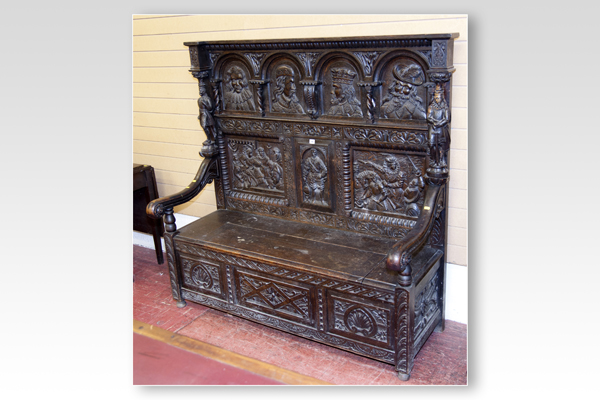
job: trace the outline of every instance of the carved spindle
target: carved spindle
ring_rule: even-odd
[[[220,113],[222,110],[222,99],[220,91],[220,84],[221,80],[217,79],[210,80],[213,91],[214,111],[214,113]]]
[[[173,214],[173,208],[169,208],[164,211],[164,216],[165,228],[166,232],[173,233],[176,231],[176,223],[175,225],[176,220]]]
[[[266,101],[265,90],[265,85],[269,82],[266,80],[252,80],[248,82],[256,86],[256,90],[258,102],[259,111],[262,117],[265,117],[265,105]]]

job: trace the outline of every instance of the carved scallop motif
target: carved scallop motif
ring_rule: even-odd
[[[211,275],[202,265],[198,265],[192,270],[191,275],[193,282],[197,284],[197,285],[206,289],[213,287],[213,281]]]
[[[344,323],[352,333],[361,335],[367,337],[373,336],[377,331],[377,325],[373,316],[366,310],[358,306],[354,306],[347,310],[344,316]]]

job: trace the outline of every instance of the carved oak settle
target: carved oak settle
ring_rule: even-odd
[[[448,165],[453,57],[454,34],[302,40],[190,42],[191,73],[199,81],[199,121],[207,137],[199,153],[204,159],[194,180],[182,192],[150,202],[146,211],[156,219],[164,216],[167,256],[173,297],[182,308],[188,299],[271,327],[394,365],[401,379],[409,379],[415,356],[433,330],[443,331],[444,319]],[[179,230],[176,226],[172,208],[191,200],[214,180],[218,210]]]

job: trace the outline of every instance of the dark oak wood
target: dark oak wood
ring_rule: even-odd
[[[165,217],[165,235],[172,294],[180,308],[189,299],[272,327],[395,365],[401,379],[408,379],[416,354],[434,329],[443,330],[449,160],[452,60],[455,34],[409,36],[231,42],[188,42],[192,73],[199,83],[199,122],[208,137],[199,152],[204,159],[193,182],[184,191],[149,203],[147,213],[155,218]],[[189,201],[214,180],[218,211],[177,230],[172,207]]]
[[[133,230],[142,232],[152,234],[156,253],[157,261],[160,265],[164,263],[161,240],[164,230],[163,224],[158,220],[150,218],[146,213],[146,208],[149,202],[159,198],[159,195],[153,167],[148,165],[134,164],[133,167]]]

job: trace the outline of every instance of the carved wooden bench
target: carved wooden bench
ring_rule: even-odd
[[[448,181],[448,161],[453,44],[458,33],[409,36],[233,42],[188,42],[193,74],[199,83],[199,121],[207,136],[200,152],[204,159],[194,180],[182,192],[153,201],[147,208],[148,215],[165,220],[165,240],[173,298],[181,308],[190,300],[281,330],[394,365],[401,379],[409,379],[415,356],[434,329],[443,331]],[[189,201],[214,180],[218,210],[181,229],[176,228],[173,207]]]

